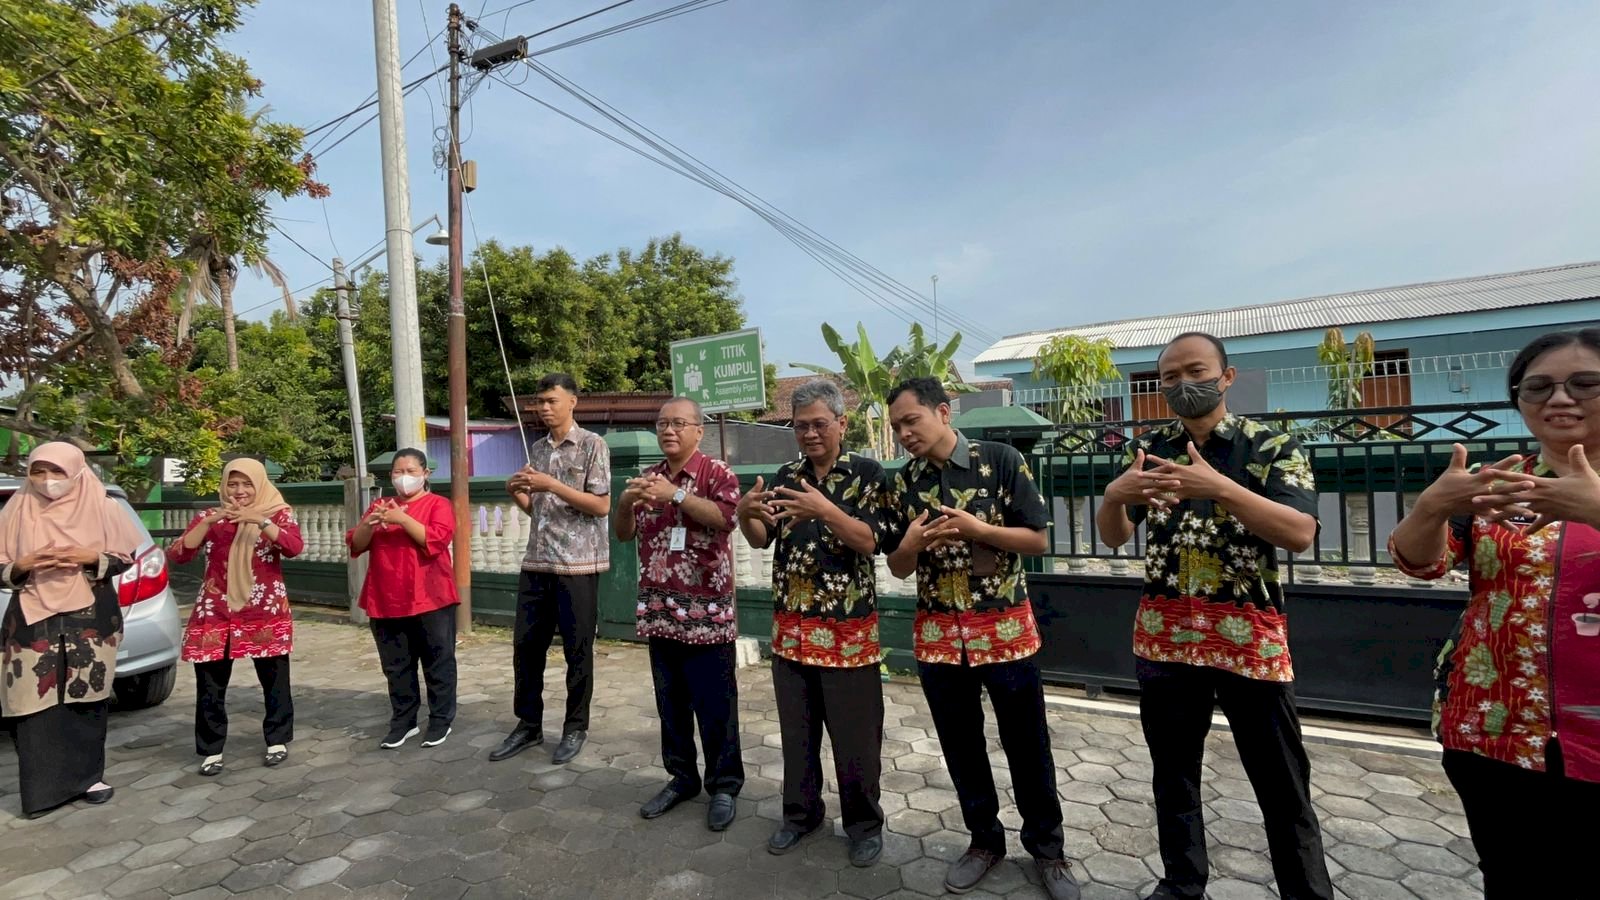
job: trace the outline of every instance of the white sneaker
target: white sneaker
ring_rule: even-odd
[[[395,749],[401,747],[406,741],[420,733],[420,728],[413,726],[403,732],[399,727],[392,728],[384,741],[379,744],[381,749]]]

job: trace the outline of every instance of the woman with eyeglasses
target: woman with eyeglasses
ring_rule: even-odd
[[[1433,725],[1444,747],[1443,768],[1460,796],[1483,875],[1486,899],[1592,896],[1587,867],[1593,830],[1570,813],[1600,805],[1600,474],[1600,328],[1543,335],[1518,353],[1507,374],[1510,395],[1539,448],[1536,454],[1512,456],[1480,468],[1468,468],[1466,448],[1456,445],[1450,465],[1421,496],[1390,537],[1390,550],[1400,569],[1420,578],[1439,578],[1460,562],[1468,567],[1470,600],[1438,657]]]

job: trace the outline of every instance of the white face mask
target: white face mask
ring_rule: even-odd
[[[49,479],[44,482],[42,493],[48,498],[52,500],[60,499],[70,491],[72,482],[70,479]]]
[[[392,484],[402,496],[411,496],[421,490],[425,483],[425,477],[414,475],[400,475],[392,478]]]

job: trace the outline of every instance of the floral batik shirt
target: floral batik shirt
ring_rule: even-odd
[[[530,534],[521,570],[568,576],[600,573],[610,570],[608,515],[592,516],[575,508],[553,492],[537,492],[529,495]],[[574,425],[559,443],[548,435],[535,441],[529,449],[529,465],[535,470],[551,476],[571,488],[597,496],[610,496],[611,480],[608,447],[601,436]]]
[[[305,545],[301,531],[291,509],[285,508],[274,513],[269,519],[279,527],[276,541],[260,534],[252,558],[254,586],[246,604],[239,611],[230,610],[227,595],[229,553],[238,525],[230,521],[214,521],[199,547],[187,548],[180,536],[167,551],[170,563],[184,565],[204,552],[206,556],[204,579],[183,636],[182,659],[186,662],[211,662],[224,659],[263,658],[288,655],[292,649],[292,623],[289,599],[282,571],[282,560],[300,555]],[[204,514],[197,514],[185,532],[197,526]]]
[[[1221,503],[1210,500],[1183,500],[1162,510],[1133,505],[1126,510],[1133,523],[1146,522],[1146,576],[1134,630],[1133,653],[1146,660],[1219,668],[1255,680],[1290,682],[1294,681],[1276,547],[1250,531]],[[1210,466],[1261,496],[1309,515],[1316,515],[1317,498],[1310,462],[1295,438],[1248,419],[1230,414],[1218,423],[1200,451]],[[1179,421],[1140,435],[1128,445],[1123,467],[1131,465],[1137,450],[1186,466],[1191,463],[1186,450],[1191,438]]]
[[[769,542],[775,542],[773,573],[774,618],[772,647],[775,655],[799,663],[826,667],[847,668],[878,664],[882,659],[876,606],[874,556],[856,553],[820,521],[795,522],[783,519],[775,529],[768,527]],[[847,515],[868,525],[879,544],[883,531],[879,513],[889,487],[885,473],[878,461],[845,451],[819,482],[808,459],[791,462],[779,469],[770,489],[785,487],[799,491],[804,483],[819,491]]]
[[[1036,653],[1042,644],[1029,600],[1021,555],[966,541],[958,541],[933,550],[923,550],[917,561],[918,606],[915,624],[914,653],[919,662],[980,665],[1022,659]],[[911,521],[925,511],[934,519],[943,505],[965,510],[989,524],[1043,530],[1050,525],[1048,510],[1020,453],[1009,445],[968,439],[959,432],[951,457],[941,466],[922,458],[913,458],[896,474],[884,513],[883,552],[894,552]]]
[[[1547,745],[1555,738],[1558,721],[1567,777],[1600,779],[1600,704],[1595,700],[1600,689],[1600,593],[1600,539],[1588,525],[1557,521],[1533,534],[1524,533],[1525,522],[1502,523],[1465,515],[1451,520],[1445,556],[1433,561],[1409,561],[1390,550],[1399,569],[1418,578],[1438,579],[1460,563],[1468,568],[1470,600],[1437,658],[1433,724],[1435,734],[1446,749],[1470,752],[1535,771],[1545,770]],[[1537,458],[1522,462],[1522,471],[1545,478],[1557,474]]]
[[[688,495],[713,501],[722,512],[727,528],[712,529],[687,516],[680,507],[669,504],[641,508],[636,515],[640,568],[637,634],[644,638],[667,638],[690,644],[720,644],[733,642],[737,636],[731,538],[740,491],[737,477],[726,464],[696,451],[675,477],[665,461],[645,470],[643,475],[658,474],[686,490]],[[685,529],[684,549],[672,550],[672,531],[680,526]]]

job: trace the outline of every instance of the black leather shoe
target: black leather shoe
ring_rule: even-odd
[[[852,866],[860,868],[870,867],[876,863],[881,855],[883,847],[883,841],[880,834],[857,841],[851,841],[849,848],[849,859]]]
[[[1046,894],[1052,900],[1080,900],[1081,888],[1072,873],[1070,863],[1063,859],[1048,860],[1044,859],[1035,859],[1035,865]]]
[[[771,854],[778,855],[787,854],[798,847],[802,839],[816,831],[820,823],[804,830],[796,830],[793,825],[786,824],[773,834],[769,839],[767,848]]]
[[[652,819],[662,816],[680,803],[693,797],[699,793],[698,788],[692,792],[681,790],[670,784],[640,808],[640,816],[645,819]]]
[[[114,788],[108,786],[102,789],[87,791],[82,795],[82,799],[89,804],[98,805],[104,804],[110,801],[114,795]]]
[[[522,723],[489,755],[489,761],[500,761],[514,756],[531,746],[543,743],[542,731]]]
[[[566,764],[577,756],[586,742],[586,731],[575,731],[563,735],[552,756],[552,763],[559,765]]]
[[[710,830],[716,832],[725,831],[734,821],[736,809],[734,794],[719,793],[712,796],[709,805],[707,815],[707,823]]]
[[[994,866],[1003,859],[1003,855],[975,848],[967,851],[952,865],[946,877],[945,886],[949,892],[960,894],[969,892],[977,886]]]

